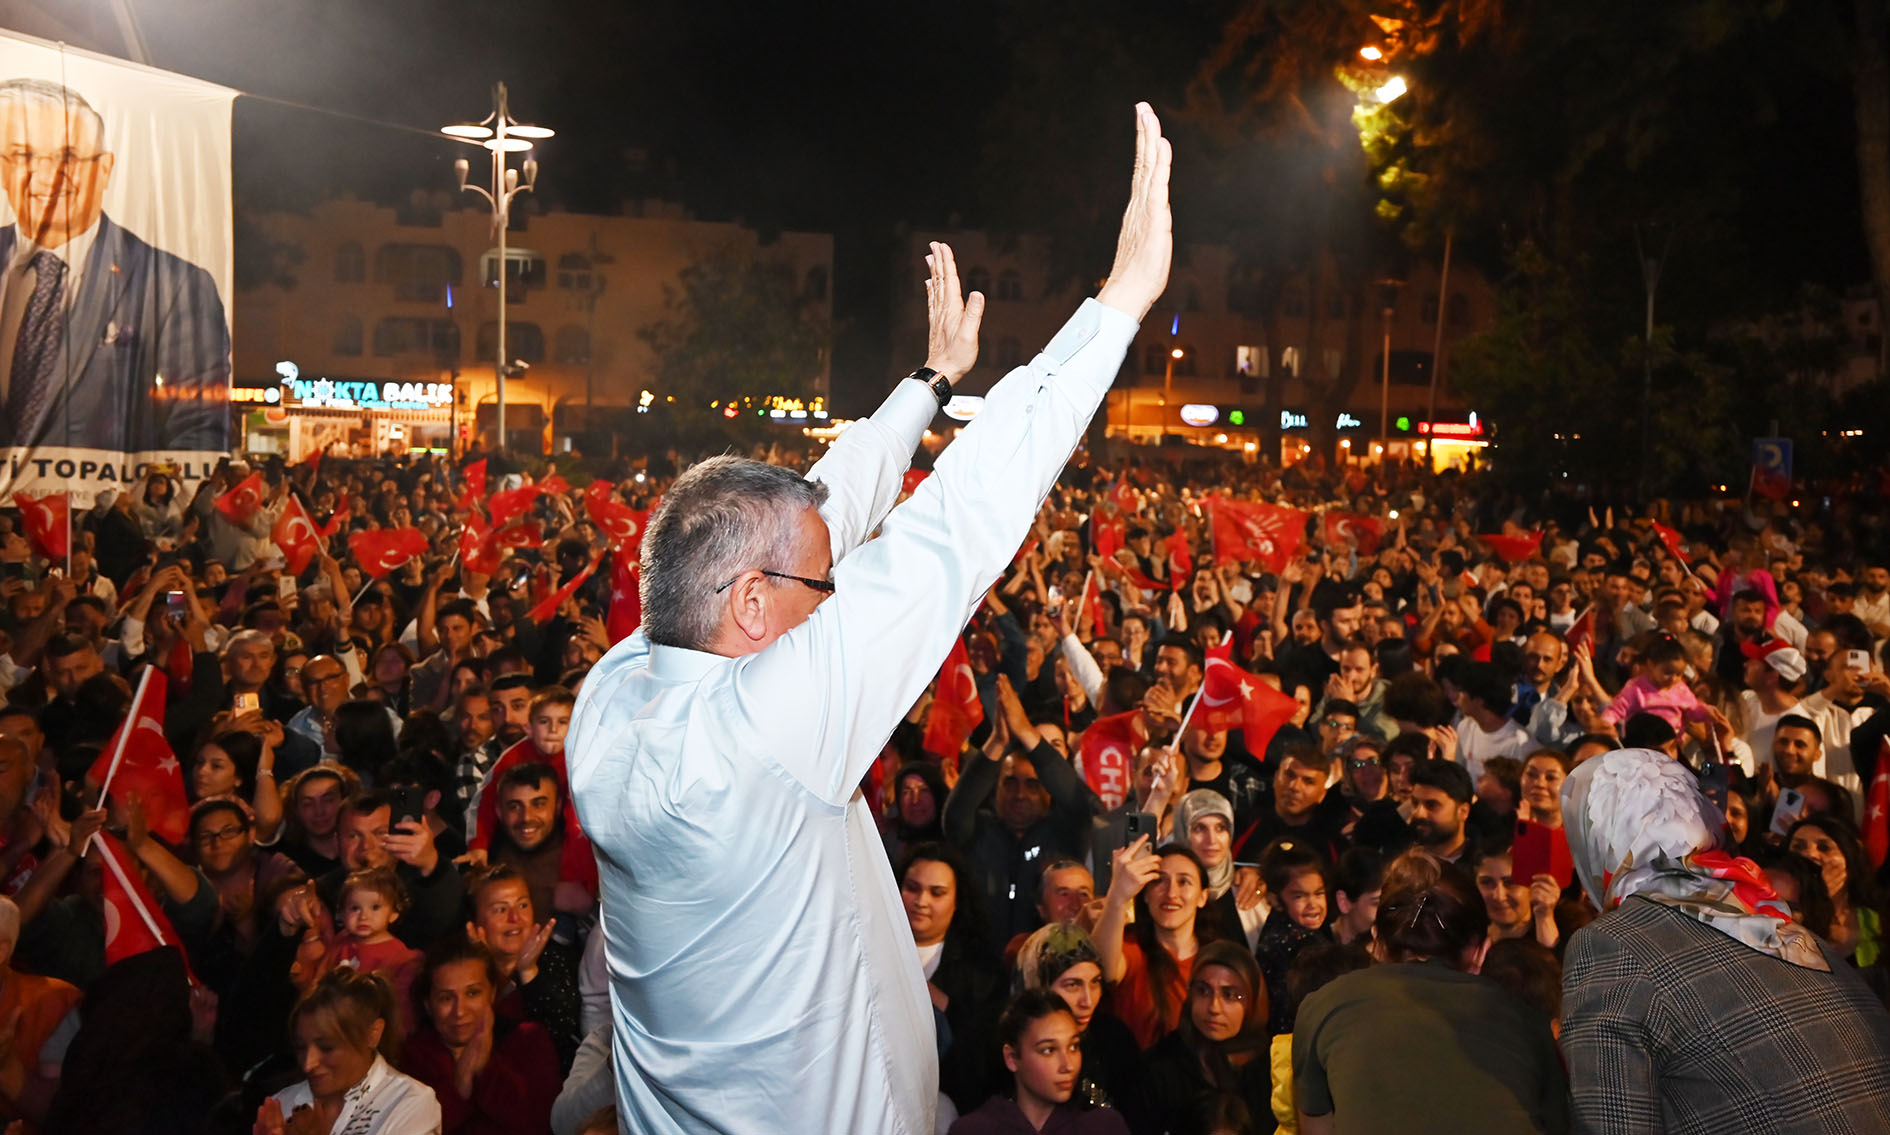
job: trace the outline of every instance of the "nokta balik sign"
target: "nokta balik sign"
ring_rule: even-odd
[[[230,449],[231,336],[228,314],[233,268],[230,122],[233,90],[10,32],[0,32],[0,504],[20,493],[65,492],[77,507],[89,507],[100,490],[123,487],[153,465],[165,466],[188,485],[206,475]]]

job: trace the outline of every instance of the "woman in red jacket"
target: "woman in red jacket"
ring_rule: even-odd
[[[463,938],[453,938],[431,949],[417,991],[422,1024],[407,1044],[402,1066],[412,1077],[432,1087],[441,1105],[444,1135],[524,1135],[549,1132],[550,1111],[562,1081],[556,1049],[544,1027],[532,1022],[503,1022],[493,1010],[501,978],[497,964],[486,949]]]

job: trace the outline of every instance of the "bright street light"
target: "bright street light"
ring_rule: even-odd
[[[1375,99],[1381,105],[1390,103],[1407,93],[1408,89],[1405,79],[1401,76],[1394,75],[1374,92]]]
[[[549,128],[520,123],[510,118],[505,84],[495,84],[492,112],[480,123],[460,123],[441,128],[444,135],[486,148],[491,154],[491,188],[469,183],[470,163],[462,157],[454,163],[459,189],[474,191],[491,204],[498,253],[497,264],[498,303],[495,369],[498,450],[506,448],[506,379],[509,372],[523,372],[523,366],[507,367],[507,236],[511,203],[518,192],[533,190],[538,170],[536,159],[526,158],[519,169],[508,168],[505,154],[531,151],[534,139],[552,138],[555,132]]]
[[[1381,49],[1375,46],[1368,45],[1363,47],[1359,51],[1360,57],[1368,61],[1376,62],[1383,58],[1383,53]]]

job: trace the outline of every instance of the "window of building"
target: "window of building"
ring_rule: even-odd
[[[374,352],[376,356],[426,355],[442,360],[458,360],[460,352],[460,338],[458,326],[452,320],[406,317],[391,317],[378,320],[374,334]]]
[[[463,268],[459,253],[449,246],[400,243],[383,245],[377,250],[374,268],[374,281],[394,285],[396,299],[443,303],[446,287],[461,284]]]
[[[1013,301],[1022,300],[1022,288],[1020,274],[1014,269],[1003,269],[997,278],[995,299]]]
[[[1193,344],[1181,346],[1182,356],[1174,360],[1174,372],[1176,376],[1194,377],[1197,373],[1197,363],[1198,353]]]
[[[991,286],[991,278],[988,270],[980,266],[974,266],[965,272],[963,279],[963,289],[966,294],[975,291],[983,293],[988,297],[992,295]]]
[[[1462,292],[1450,294],[1448,305],[1447,316],[1449,326],[1460,329],[1467,329],[1470,325],[1470,310],[1467,296]]]
[[[332,353],[338,356],[357,357],[363,353],[363,325],[360,318],[352,315],[345,315],[341,320],[335,332],[331,345]]]
[[[594,287],[591,260],[582,254],[568,253],[558,257],[556,281],[558,287],[565,290],[588,291]]]
[[[1165,342],[1151,342],[1145,348],[1143,359],[1143,374],[1160,375],[1166,372],[1168,353],[1169,348]]]
[[[531,289],[544,286],[549,276],[546,262],[543,257],[524,250],[510,249],[506,257],[507,279],[507,303],[522,303]],[[485,286],[497,288],[497,251],[490,250],[481,257],[482,280]]]
[[[1439,295],[1434,292],[1427,292],[1424,297],[1421,306],[1421,321],[1426,324],[1434,324],[1438,321],[1439,309]]]
[[[557,331],[555,342],[555,358],[558,363],[584,363],[590,360],[591,345],[589,332],[584,328],[568,324]]]
[[[1339,375],[1343,357],[1342,350],[1335,348],[1325,348],[1322,353],[1322,360],[1327,378],[1335,378]]]
[[[1288,318],[1304,318],[1307,313],[1307,302],[1304,287],[1296,283],[1286,288],[1282,297],[1282,311],[1284,316]]]
[[[1287,374],[1296,379],[1300,377],[1301,369],[1301,356],[1298,348],[1289,346],[1282,351],[1282,368]]]
[[[528,363],[542,363],[546,357],[545,336],[536,323],[507,320],[507,349],[508,361],[522,361]],[[497,339],[497,321],[486,321],[481,326],[476,340],[479,359],[491,359],[496,355]]]
[[[338,283],[359,283],[365,280],[366,266],[364,250],[359,243],[349,242],[338,246],[335,252],[334,280]]]

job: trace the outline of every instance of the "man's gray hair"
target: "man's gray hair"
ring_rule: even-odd
[[[225,657],[239,647],[260,644],[274,646],[273,640],[267,633],[255,628],[246,628],[233,633],[225,644],[221,655]]]
[[[77,111],[90,117],[102,144],[104,137],[104,125],[102,117],[81,94],[51,80],[25,78],[0,81],[0,102],[14,101],[34,105],[56,106],[66,113]]]
[[[801,513],[824,503],[828,488],[786,468],[724,455],[696,464],[672,484],[650,524],[642,545],[641,596],[644,628],[652,643],[701,650],[717,637],[725,597],[714,589],[743,572],[755,569],[788,570],[797,549]]]

